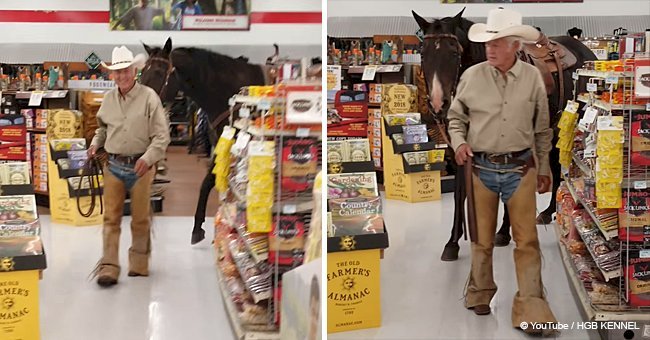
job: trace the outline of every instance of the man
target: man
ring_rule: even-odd
[[[479,315],[491,314],[490,303],[497,290],[493,277],[492,258],[499,197],[507,205],[512,225],[513,238],[516,244],[514,255],[519,290],[515,295],[512,311],[512,323],[515,328],[527,323],[522,329],[529,333],[542,332],[525,326],[533,323],[557,322],[545,298],[541,276],[541,258],[536,226],[536,192],[547,193],[552,182],[549,162],[552,134],[549,124],[547,96],[542,78],[536,68],[519,60],[515,55],[521,47],[521,39],[534,42],[540,33],[531,26],[521,25],[521,14],[501,8],[489,12],[488,24],[474,24],[468,34],[470,40],[485,43],[487,60],[468,69],[461,77],[455,98],[449,110],[449,132],[456,155],[456,162],[462,165],[471,158],[474,162],[472,186],[467,188],[474,191],[478,235],[472,246],[472,266],[466,290],[465,306]]]
[[[166,24],[164,10],[162,9],[149,6],[149,0],[140,0],[140,6],[135,6],[128,11],[116,22],[112,28],[114,30],[121,25],[126,28],[130,27],[133,21],[135,24],[135,30],[153,30],[153,19],[157,16],[162,16],[163,27]]]
[[[114,48],[112,55],[112,65],[101,64],[111,70],[117,88],[107,93],[97,114],[98,128],[87,153],[93,158],[98,150],[103,147],[109,155],[109,164],[104,170],[104,195],[105,205],[103,235],[103,255],[96,272],[99,286],[108,287],[117,283],[120,272],[120,266],[118,258],[122,216],[127,190],[130,194],[132,244],[129,250],[129,276],[149,276],[148,265],[151,249],[150,233],[151,219],[150,196],[151,186],[156,170],[155,164],[164,158],[165,152],[170,140],[169,131],[163,106],[155,91],[135,81],[137,68],[142,67],[145,57],[141,54],[136,57],[124,46]]]
[[[172,7],[172,13],[178,11],[177,20],[175,21],[173,29],[176,30],[181,30],[182,26],[182,20],[185,15],[202,15],[203,13],[201,6],[194,0],[185,0],[180,2]]]

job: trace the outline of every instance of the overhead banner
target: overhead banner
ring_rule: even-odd
[[[441,3],[453,4],[462,3],[580,3],[584,0],[440,0]]]
[[[250,26],[250,16],[251,0],[110,0],[110,30],[136,30],[140,31],[157,30],[169,31],[180,30],[248,30]]]

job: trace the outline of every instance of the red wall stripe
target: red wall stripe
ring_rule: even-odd
[[[0,22],[7,23],[109,23],[109,11],[42,11],[20,10],[0,10]],[[251,24],[318,24],[322,23],[322,16],[321,12],[253,12],[251,15]]]

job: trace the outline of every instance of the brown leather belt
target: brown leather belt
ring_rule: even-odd
[[[137,161],[137,160],[141,158],[143,154],[137,155],[133,155],[129,156],[125,155],[111,154],[109,152],[109,160],[117,161],[118,162],[124,164],[134,165]]]
[[[518,158],[530,151],[530,149],[526,149],[520,151],[502,154],[493,153],[475,152],[475,156],[493,164],[500,165],[513,164],[518,165],[522,165],[526,164],[526,161]]]

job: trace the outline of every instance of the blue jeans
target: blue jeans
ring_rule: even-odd
[[[135,184],[139,178],[137,174],[134,169],[135,165],[127,164],[115,161],[109,159],[108,170],[117,178],[121,180],[124,184],[127,191],[130,191]]]
[[[478,169],[479,177],[484,185],[490,190],[495,193],[500,194],[503,203],[507,203],[519,186],[521,179],[521,174],[515,172],[499,173],[481,169]],[[497,165],[488,161],[485,155],[477,156],[473,160],[475,164],[479,165],[483,167],[498,170],[513,169],[519,167],[519,165],[513,164]],[[532,151],[528,151],[515,159],[525,161],[532,157]]]

